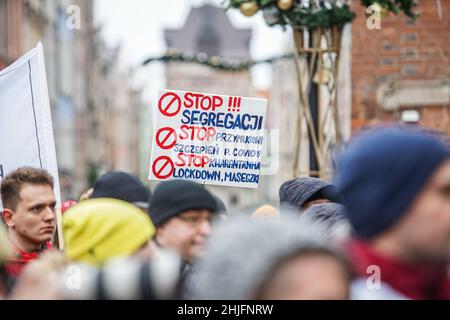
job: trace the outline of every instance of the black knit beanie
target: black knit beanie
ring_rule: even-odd
[[[216,201],[209,191],[199,184],[191,181],[181,180],[172,180],[159,183],[153,194],[149,209],[150,216],[153,222],[156,226],[160,225],[172,217],[178,215],[183,212],[193,210],[209,210],[215,214],[217,211],[217,205]]]
[[[143,184],[140,179],[128,173],[119,171],[109,171],[97,180],[93,188],[93,192],[90,198],[112,198],[122,200],[126,202],[131,203],[143,209],[148,209],[149,203],[149,199],[151,199],[151,193],[148,187]]]

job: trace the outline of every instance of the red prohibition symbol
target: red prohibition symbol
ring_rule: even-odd
[[[181,108],[181,103],[182,105],[181,99],[177,94],[172,92],[168,92],[163,95],[160,99],[158,103],[158,107],[160,111],[163,115],[168,117],[172,117],[178,114]]]
[[[158,146],[162,149],[166,150],[170,149],[174,147],[177,141],[177,137],[176,132],[175,130],[169,127],[165,127],[158,130],[156,136],[156,142]]]
[[[152,171],[155,177],[159,179],[164,180],[172,176],[172,175],[174,171],[174,164],[170,157],[166,156],[161,156],[154,160],[152,167]]]

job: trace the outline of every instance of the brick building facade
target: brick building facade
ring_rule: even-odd
[[[352,128],[357,129],[363,126],[374,122],[388,120],[401,120],[404,111],[412,111],[416,114],[415,118],[419,124],[431,129],[437,130],[450,135],[450,1],[430,1],[420,0],[417,9],[421,12],[421,16],[415,21],[400,15],[396,16],[392,13],[381,21],[381,29],[369,30],[366,25],[364,8],[360,6],[358,1],[353,2],[357,15],[352,27]]]

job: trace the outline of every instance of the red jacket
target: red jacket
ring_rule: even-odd
[[[354,270],[359,277],[366,278],[372,274],[368,270],[369,265],[375,265],[379,267],[381,272],[381,282],[389,285],[394,289],[403,295],[411,299],[423,300],[428,299],[450,299],[450,279],[447,272],[447,264],[437,265],[424,264],[408,265],[377,253],[364,241],[354,240],[348,245],[348,249],[350,260],[353,264]]]

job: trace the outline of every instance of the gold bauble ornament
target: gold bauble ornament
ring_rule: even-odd
[[[254,1],[250,2],[246,2],[241,4],[240,6],[240,10],[242,14],[248,17],[249,17],[255,14],[259,9],[259,8],[258,4]]]
[[[292,8],[293,4],[294,4],[293,0],[278,0],[277,3],[278,8],[284,11],[286,11]]]

